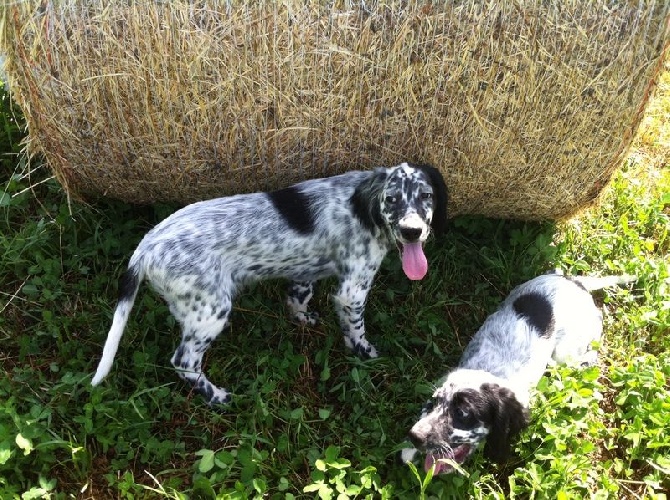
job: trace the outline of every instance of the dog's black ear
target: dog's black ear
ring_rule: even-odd
[[[373,171],[372,175],[368,177],[357,186],[354,193],[351,198],[353,213],[369,231],[374,232],[383,226],[383,220],[381,215],[380,202],[383,189],[388,175],[385,168],[378,168]]]
[[[448,193],[447,187],[441,172],[436,168],[427,164],[420,164],[415,166],[424,172],[428,177],[432,187],[435,204],[432,223],[431,225],[435,234],[439,235],[444,233],[446,229],[447,217]]]
[[[499,463],[505,461],[510,455],[512,440],[529,424],[529,413],[527,408],[521,404],[510,389],[494,384],[482,384],[481,391],[489,403],[489,416],[491,428],[484,447],[484,455],[493,462]]]

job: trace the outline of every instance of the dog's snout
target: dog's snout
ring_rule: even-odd
[[[403,238],[409,241],[415,241],[419,239],[423,231],[419,228],[411,227],[400,227],[400,232]]]
[[[420,449],[424,446],[428,436],[427,430],[423,430],[419,427],[415,425],[409,432],[408,436],[410,440],[415,447]]]

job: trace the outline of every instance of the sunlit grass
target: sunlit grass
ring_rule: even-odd
[[[89,382],[109,326],[116,294],[116,281],[136,243],[172,207],[141,208],[110,202],[89,206],[71,204],[55,181],[34,185],[33,180],[2,171],[0,234],[0,357],[4,376],[0,378],[0,497],[5,498],[186,498],[347,498],[504,498],[658,498],[670,488],[670,389],[670,267],[670,152],[670,72],[665,73],[625,165],[614,177],[598,204],[571,220],[555,225],[465,217],[453,221],[446,237],[429,244],[430,273],[424,281],[412,284],[403,278],[394,255],[384,263],[367,306],[369,335],[385,355],[379,360],[362,362],[345,351],[328,296],[330,281],[314,300],[325,321],[316,328],[299,328],[287,320],[283,306],[283,283],[261,284],[241,296],[236,305],[231,330],[219,338],[206,357],[211,377],[235,392],[229,412],[215,413],[178,381],[168,362],[178,334],[165,305],[146,287],[142,287],[112,372],[102,386],[91,390]],[[396,464],[394,458],[433,383],[456,362],[471,335],[514,285],[555,266],[572,273],[632,273],[641,277],[635,287],[597,293],[606,315],[599,366],[583,371],[555,367],[541,381],[534,399],[532,424],[518,442],[516,460],[494,467],[477,454],[466,468],[469,475],[454,474],[435,478]]]

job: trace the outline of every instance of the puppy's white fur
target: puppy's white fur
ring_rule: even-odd
[[[447,214],[447,189],[439,170],[431,166],[403,163],[394,167],[350,172],[329,178],[309,180],[279,191],[239,195],[194,203],[176,212],[151,230],[138,245],[121,280],[118,304],[98,368],[92,380],[93,385],[98,385],[109,372],[141,282],[146,280],[164,298],[182,329],[182,340],[171,360],[180,375],[213,406],[230,401],[228,390],[210,383],[202,368],[203,356],[212,342],[227,325],[235,296],[248,283],[271,278],[285,278],[290,280],[287,302],[296,320],[308,324],[315,324],[319,316],[308,308],[316,281],[331,276],[338,277],[339,285],[333,301],[347,346],[363,358],[377,357],[377,349],[367,340],[363,316],[366,298],[381,263],[389,249],[399,248],[404,269],[409,279],[422,279],[428,269],[422,247],[430,233],[444,231]]]
[[[496,311],[487,318],[465,350],[457,368],[445,377],[425,407],[421,417],[410,430],[409,436],[416,448],[402,450],[401,459],[407,461],[414,459],[418,451],[425,453],[427,470],[435,464],[435,473],[452,471],[449,461],[461,463],[483,442],[486,457],[499,462],[508,454],[511,439],[527,426],[530,391],[535,386],[550,362],[578,365],[595,363],[597,356],[591,345],[602,335],[602,317],[589,292],[604,287],[624,284],[635,280],[634,276],[584,277],[568,277],[558,274],[547,274],[535,278],[515,288]]]

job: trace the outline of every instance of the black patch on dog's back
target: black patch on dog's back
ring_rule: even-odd
[[[542,337],[550,337],[554,322],[552,306],[548,299],[543,295],[536,293],[530,293],[519,296],[513,303],[513,307],[516,313],[527,321],[529,325],[537,329]]]
[[[297,187],[294,186],[268,193],[269,198],[277,212],[281,214],[286,221],[290,228],[301,234],[311,234],[314,230],[314,215],[310,203],[309,197],[302,193]]]

